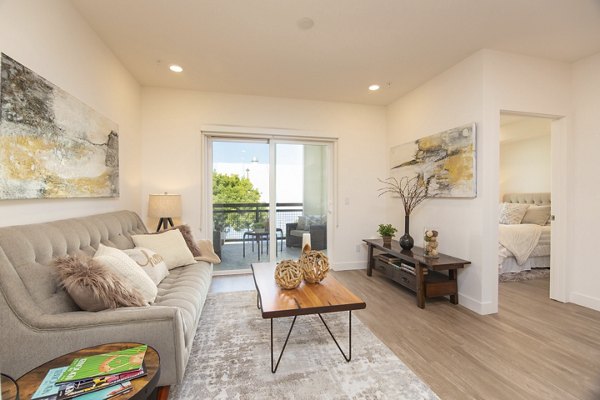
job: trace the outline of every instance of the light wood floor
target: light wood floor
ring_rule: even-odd
[[[600,312],[569,304],[562,304],[548,299],[548,280],[500,283],[500,311],[497,315],[481,316],[460,306],[454,306],[443,300],[428,301],[424,310],[418,309],[412,293],[379,275],[376,270],[370,279],[363,271],[335,272],[335,277],[366,301],[367,308],[354,313],[360,320],[443,399],[508,399],[512,400],[523,399],[600,399]],[[247,290],[254,288],[251,275],[235,277],[215,277],[211,291]]]

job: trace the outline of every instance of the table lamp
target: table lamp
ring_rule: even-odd
[[[181,217],[182,208],[181,201],[181,195],[177,194],[167,194],[166,192],[163,194],[150,194],[149,199],[148,216],[154,218],[159,218],[159,220],[156,232],[158,232],[162,229],[167,229],[174,226],[172,218],[176,218]]]

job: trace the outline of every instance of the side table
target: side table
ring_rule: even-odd
[[[30,371],[16,381],[23,399],[30,399],[37,389],[50,369],[66,366],[70,365],[75,358],[84,357],[121,350],[142,345],[140,343],[120,342],[95,346],[79,350],[56,358]],[[145,400],[154,394],[160,375],[160,358],[156,350],[149,346],[144,359],[147,371],[146,376],[131,381],[133,390],[119,397],[124,399]]]
[[[5,400],[19,400],[19,389],[17,384],[14,379],[9,376],[4,374],[0,374],[0,378],[1,394],[0,399]]]

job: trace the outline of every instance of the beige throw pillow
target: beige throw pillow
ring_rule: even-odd
[[[135,247],[137,248],[124,250],[125,253],[138,264],[147,275],[151,278],[155,285],[158,285],[165,277],[169,275],[169,270],[161,255],[151,250],[141,247]]]
[[[527,210],[530,206],[529,204],[507,203],[501,203],[499,211],[499,224],[520,224]]]
[[[161,255],[166,263],[169,270],[179,267],[195,263],[194,257],[187,245],[180,231],[178,230],[171,230],[159,234],[133,235],[132,239],[137,247],[142,247],[150,249]]]
[[[103,265],[86,256],[66,256],[56,260],[54,264],[57,269],[60,283],[79,307],[86,311],[99,311],[107,309],[114,309],[119,307],[144,306],[145,302],[141,293],[132,287],[119,276]]]
[[[175,227],[167,229],[162,232],[152,233],[154,234],[158,234],[173,230],[179,230],[181,233],[189,249],[194,257],[202,256],[201,250],[196,243],[189,225],[180,225]]]
[[[551,212],[551,208],[549,205],[539,206],[531,205],[527,210],[521,222],[523,224],[535,224],[543,226],[547,223],[550,217]]]
[[[146,303],[153,303],[158,293],[157,287],[149,276],[123,251],[112,247],[108,247],[100,244],[98,249],[93,259],[106,267],[123,278],[129,284],[141,293]]]

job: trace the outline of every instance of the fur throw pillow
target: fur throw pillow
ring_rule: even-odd
[[[107,309],[114,309],[119,307],[142,306],[146,304],[141,294],[134,288],[130,286],[117,275],[101,264],[86,256],[69,255],[57,259],[54,264],[57,270],[61,286],[66,290],[80,308],[87,311],[99,311]]]

